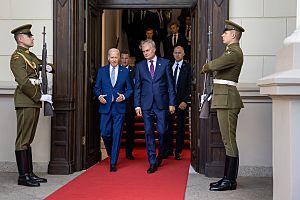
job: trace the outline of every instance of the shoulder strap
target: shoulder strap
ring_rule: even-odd
[[[22,53],[18,52],[15,53],[19,54],[25,61],[32,69],[36,70],[36,64],[34,62],[30,62]]]

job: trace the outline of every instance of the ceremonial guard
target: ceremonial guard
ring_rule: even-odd
[[[37,176],[33,173],[32,156],[31,144],[34,138],[38,122],[40,110],[42,106],[42,101],[46,101],[52,104],[52,96],[47,94],[42,94],[41,89],[41,82],[39,76],[39,72],[41,68],[42,61],[33,53],[28,50],[34,46],[34,39],[31,30],[32,24],[27,24],[16,28],[11,31],[17,43],[17,48],[11,56],[10,65],[11,70],[15,78],[17,85],[14,96],[15,107],[17,118],[17,135],[15,143],[15,152],[19,175],[18,182],[19,185],[38,187],[42,183],[47,182],[47,179],[41,178]],[[47,64],[47,72],[54,72],[51,66]]]
[[[243,53],[239,45],[239,41],[244,31],[242,27],[232,21],[226,20],[225,23],[225,28],[222,35],[223,43],[227,45],[224,53],[219,57],[205,64],[202,69],[202,73],[207,73],[216,72],[216,76],[214,80],[212,108],[215,108],[217,112],[217,116],[222,137],[226,152],[226,156],[224,173],[224,177],[219,181],[210,184],[210,190],[212,191],[235,190],[237,185],[236,179],[238,172],[239,158],[238,149],[236,141],[236,131],[238,116],[240,109],[244,107],[240,96],[236,86],[238,82],[239,77],[243,63]]]

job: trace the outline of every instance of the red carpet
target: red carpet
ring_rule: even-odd
[[[173,156],[163,160],[162,164],[154,174],[147,174],[146,171],[149,167],[145,149],[135,149],[134,152],[135,160],[131,161],[125,159],[124,149],[121,150],[117,167],[118,171],[114,173],[109,172],[109,158],[95,165],[47,197],[46,200],[72,199],[79,200],[85,199],[92,200],[183,200],[185,192],[190,162],[190,150],[184,150],[183,155],[183,160],[179,161],[175,160]]]

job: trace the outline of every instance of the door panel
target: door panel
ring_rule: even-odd
[[[97,99],[93,93],[93,88],[95,84],[97,73],[97,69],[100,65],[101,61],[101,48],[102,44],[101,41],[102,15],[102,11],[95,7],[92,1],[89,1],[89,3],[87,6],[87,27],[86,58],[85,85],[86,92],[85,97],[86,116],[85,120],[86,128],[86,134],[84,140],[85,145],[84,160],[84,169],[88,168],[97,162],[101,159],[100,142],[99,115],[98,110],[99,103]]]
[[[222,176],[225,157],[223,145],[219,129],[218,122],[215,110],[212,110],[208,119],[199,119],[199,97],[202,93],[203,87],[203,75],[200,74],[202,66],[204,65],[207,59],[208,35],[208,26],[210,26],[212,31],[212,58],[215,58],[221,55],[224,49],[224,45],[222,43],[221,35],[224,28],[224,20],[228,18],[228,0],[215,1],[205,0],[198,0],[198,4],[193,9],[192,15],[194,31],[192,50],[193,81],[192,90],[192,147],[191,164],[197,172],[205,174],[206,176],[215,177]]]

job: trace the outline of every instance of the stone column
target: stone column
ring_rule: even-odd
[[[285,39],[284,44],[287,45],[291,44],[292,43],[299,43],[300,41],[300,1],[298,0],[297,1],[297,14],[296,29],[290,36]]]
[[[284,43],[286,46],[280,50],[277,56],[276,69],[276,73],[258,80],[258,84],[261,94],[269,95],[272,99],[272,125],[273,129],[272,138],[273,142],[272,146],[273,150],[273,200],[300,200],[300,157],[299,159],[300,152],[300,55],[300,0],[297,0],[297,27],[293,34],[285,39]]]

